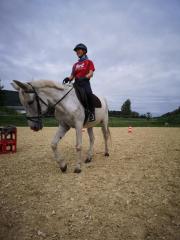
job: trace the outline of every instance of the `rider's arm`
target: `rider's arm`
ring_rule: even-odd
[[[89,80],[93,75],[93,71],[94,73],[95,69],[93,62],[91,60],[87,60],[89,61],[88,68],[89,66],[89,71],[87,75],[86,73],[86,76]]]
[[[70,74],[69,79],[71,82],[74,78],[74,76],[72,75],[71,76]]]
[[[88,74],[86,74],[85,78],[86,76],[89,80],[93,75],[93,71],[91,69]]]

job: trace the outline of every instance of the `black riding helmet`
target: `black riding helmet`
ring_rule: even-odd
[[[85,51],[87,54],[87,47],[82,43],[78,44],[77,44],[73,50],[76,51],[79,49],[81,49]]]

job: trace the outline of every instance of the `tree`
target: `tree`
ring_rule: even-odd
[[[152,114],[149,112],[147,112],[146,115],[147,120],[150,120],[152,118]]]
[[[1,91],[4,87],[2,84],[2,80],[0,78],[0,89]]]
[[[134,111],[131,112],[131,117],[136,118],[138,118],[140,116],[138,112]]]
[[[131,103],[130,99],[127,99],[123,104],[121,108],[122,115],[125,116],[130,116],[132,111],[131,110]]]
[[[2,85],[2,81],[0,78],[0,106],[3,106],[4,102],[4,95],[3,90],[4,86]]]

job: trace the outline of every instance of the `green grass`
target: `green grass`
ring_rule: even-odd
[[[148,120],[140,118],[130,118],[114,117],[110,117],[109,120],[109,126],[112,127],[126,127],[130,126],[135,127],[164,127],[166,122],[167,122],[170,124],[167,126],[172,127],[180,127],[180,116],[176,118],[168,118],[167,120],[167,117],[163,118],[155,118]],[[10,125],[23,126],[27,126],[27,121],[24,115],[9,115],[5,116],[0,116],[0,126]],[[57,126],[58,126],[58,122],[54,119],[56,118],[44,118],[43,120],[44,126],[50,127]]]
[[[24,115],[8,115],[6,116],[0,116],[0,126],[10,125],[23,126],[28,126],[27,123],[27,121]],[[52,127],[54,126],[58,126],[58,123],[55,118],[47,118],[43,119],[44,126]]]
[[[4,116],[0,116],[0,126],[14,125],[19,126],[27,126],[27,122],[24,116],[20,115],[6,115]]]

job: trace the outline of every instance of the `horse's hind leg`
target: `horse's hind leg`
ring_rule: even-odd
[[[76,129],[76,147],[77,155],[76,166],[74,170],[75,173],[79,173],[81,172],[81,168],[82,154],[82,125],[77,124]]]
[[[88,128],[87,131],[89,136],[90,144],[88,152],[87,160],[86,158],[85,163],[87,163],[91,162],[93,154],[93,147],[95,138],[94,137],[93,128],[91,127],[92,128]]]
[[[61,171],[64,172],[66,171],[67,167],[67,165],[58,151],[57,148],[58,143],[70,128],[68,126],[64,126],[60,125],[57,132],[56,133],[51,143],[52,151],[53,149],[54,156],[56,160],[60,166]]]
[[[102,124],[102,129],[101,127],[103,135],[105,144],[105,151],[104,156],[109,156],[108,141],[108,137],[109,139],[110,134],[108,126],[108,122],[106,121],[105,120]]]

